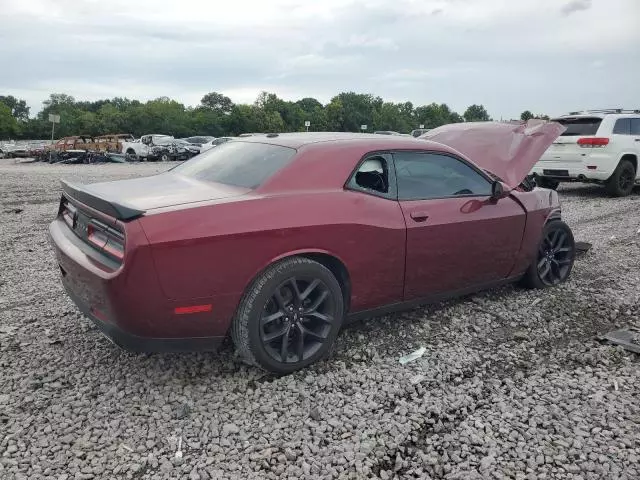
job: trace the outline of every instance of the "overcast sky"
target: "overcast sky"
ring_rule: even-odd
[[[123,96],[145,100],[164,95],[194,106],[207,91],[220,91],[236,102],[253,102],[262,89],[292,101],[309,95],[324,103],[341,90],[371,93],[392,101],[410,101],[417,105],[435,102],[448,104],[461,113],[471,103],[482,103],[494,118],[518,116],[524,109],[555,115],[572,109],[614,107],[640,108],[640,0],[232,0],[228,1],[110,0],[0,0],[0,92],[26,99],[35,114],[50,92],[66,93],[83,100]]]

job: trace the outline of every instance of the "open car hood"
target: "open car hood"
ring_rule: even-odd
[[[560,134],[564,131],[565,127],[555,122],[546,122],[539,120],[531,120],[525,123],[479,122],[454,123],[435,128],[417,138],[437,142],[455,149],[477,165],[499,177],[507,186],[513,189],[519,185],[542,155]]]

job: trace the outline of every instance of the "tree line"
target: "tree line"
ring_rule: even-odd
[[[44,102],[42,110],[32,117],[25,101],[11,96],[0,96],[0,139],[43,139],[51,137],[51,124],[48,119],[50,114],[60,115],[60,123],[55,126],[55,138],[81,134],[96,135],[110,133],[130,133],[137,136],[149,133],[160,133],[183,137],[195,135],[234,136],[243,133],[305,131],[305,120],[310,122],[309,131],[360,131],[361,125],[367,125],[367,131],[384,130],[408,132],[422,125],[430,129],[444,124],[468,121],[486,121],[491,119],[483,105],[472,105],[461,115],[444,104],[433,103],[415,107],[411,102],[397,103],[384,101],[382,97],[346,91],[337,95],[326,105],[313,98],[304,98],[297,101],[285,101],[273,93],[261,92],[253,104],[236,104],[223,94],[212,92],[203,96],[199,105],[195,107],[186,106],[165,96],[145,102],[120,97],[94,101],[79,101],[67,94],[54,93]],[[546,118],[524,111],[521,119]]]

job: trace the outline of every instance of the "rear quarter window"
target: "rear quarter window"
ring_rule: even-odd
[[[623,118],[621,119],[617,119],[614,126],[612,134],[630,135],[631,125],[631,120],[628,118]]]
[[[603,119],[596,117],[581,117],[579,118],[564,118],[556,119],[554,120],[567,128],[560,136],[578,136],[595,135]]]
[[[288,164],[296,154],[296,150],[292,148],[269,144],[235,141],[222,143],[218,147],[211,149],[172,169],[175,173],[199,180],[219,183],[251,189],[257,188],[279,170]]]

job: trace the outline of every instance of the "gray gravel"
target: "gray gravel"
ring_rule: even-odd
[[[0,171],[0,479],[208,478],[391,478],[632,479],[640,477],[640,422],[638,356],[594,341],[596,335],[622,326],[639,326],[640,196],[611,200],[598,187],[572,186],[561,189],[565,217],[579,240],[593,242],[593,249],[576,263],[572,280],[562,287],[541,292],[507,287],[452,302],[354,324],[342,333],[332,358],[307,370],[282,378],[265,375],[234,360],[228,344],[218,354],[134,355],[119,350],[102,337],[63,294],[54,259],[46,237],[46,226],[56,213],[60,177],[85,182],[145,175],[168,168],[167,164],[53,166],[37,164],[17,165],[11,160],[1,160]],[[397,358],[424,345],[424,357],[401,367]]]

